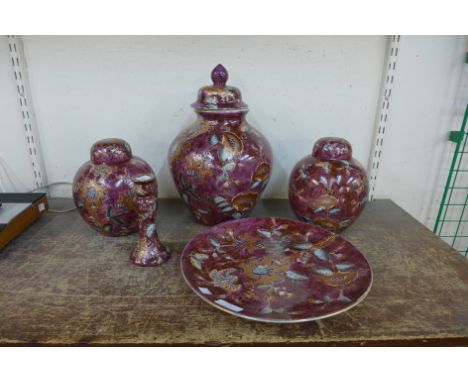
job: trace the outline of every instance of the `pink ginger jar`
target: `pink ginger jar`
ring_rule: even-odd
[[[294,168],[290,176],[289,185],[289,200],[292,208],[299,219],[316,224],[334,232],[338,232],[350,226],[361,214],[367,201],[368,193],[368,178],[362,165],[356,160],[352,158],[352,146],[347,140],[340,138],[327,137],[320,139],[315,143],[312,154],[299,161]]]
[[[91,147],[91,160],[82,165],[74,177],[73,186],[73,198],[76,206],[82,218],[93,228],[103,234],[111,236],[124,236],[138,231],[139,224],[137,207],[135,203],[133,190],[134,186],[132,178],[145,175],[155,177],[150,165],[140,158],[132,156],[132,152],[128,143],[121,139],[105,139],[97,142]]]
[[[169,164],[176,187],[196,220],[202,224],[213,225],[227,220],[242,218],[249,215],[268,183],[272,164],[272,152],[270,146],[264,137],[246,121],[245,116],[248,111],[247,105],[243,102],[239,89],[225,85],[229,74],[221,64],[213,69],[211,76],[213,85],[200,88],[197,101],[192,105],[198,115],[195,123],[176,137],[170,148],[169,155]]]

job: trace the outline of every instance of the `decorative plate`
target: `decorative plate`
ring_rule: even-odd
[[[192,290],[205,301],[219,309],[228,313],[251,320],[275,323],[289,323],[310,321],[326,318],[343,312],[355,306],[363,300],[371,288],[372,280],[372,271],[365,257],[355,247],[340,236],[313,225],[288,219],[267,217],[269,218],[251,218],[229,221],[213,227],[195,236],[184,248],[181,258],[181,270],[184,278]]]

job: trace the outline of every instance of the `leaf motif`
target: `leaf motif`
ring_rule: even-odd
[[[306,276],[290,270],[286,272],[286,277],[291,280],[296,281],[307,281],[308,279],[308,277]]]
[[[212,244],[216,247],[220,247],[220,243],[215,239],[213,238],[209,238],[209,240],[211,243]]]
[[[223,165],[223,171],[232,171],[235,167],[235,163],[233,161],[229,161]]]
[[[270,270],[268,266],[264,265],[257,265],[252,271],[254,274],[259,275],[268,275]]]
[[[214,198],[213,199],[216,204],[223,203],[221,202],[226,202],[226,199],[220,196],[214,196]]]
[[[308,242],[302,242],[300,243],[295,243],[291,246],[294,248],[300,250],[306,250],[312,248],[312,244]]]
[[[318,249],[313,252],[314,256],[323,261],[328,261],[329,259],[329,257],[327,251],[323,249]]]
[[[340,263],[336,264],[336,268],[340,271],[345,271],[350,269],[354,267],[354,264],[350,263],[342,262],[344,263]]]
[[[270,233],[272,232],[262,229],[257,229],[257,232],[262,235],[268,238],[270,238],[272,234]]]
[[[210,144],[214,145],[219,143],[219,139],[214,133],[210,138]]]
[[[314,272],[323,276],[332,276],[333,274],[333,273],[330,269],[324,268],[316,268],[314,271]]]
[[[90,186],[87,190],[87,197],[93,199],[91,198],[95,198],[96,194],[96,192],[95,188],[91,187]]]
[[[311,177],[306,173],[305,173],[303,169],[300,169],[299,172],[299,179],[308,179]]]
[[[153,234],[156,230],[156,226],[153,222],[152,224],[149,224],[146,228],[146,235],[148,236],[152,236]]]
[[[337,297],[337,301],[344,302],[348,303],[352,301],[351,299],[345,296],[344,297],[343,290],[341,290],[338,299]]]
[[[209,256],[204,254],[199,254],[197,253],[190,256],[190,261],[192,265],[196,268],[200,270],[202,269],[203,263],[205,260],[209,258]]]
[[[224,148],[223,148],[220,153],[220,157],[223,162],[230,161],[233,157],[232,153]]]
[[[265,306],[261,311],[262,314],[269,314],[273,312],[272,308],[269,306]]]

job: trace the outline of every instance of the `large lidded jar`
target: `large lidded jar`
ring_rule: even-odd
[[[132,152],[128,143],[121,139],[112,138],[98,141],[91,147],[91,160],[82,165],[74,177],[73,186],[73,196],[75,204],[81,216],[89,225],[100,233],[112,236],[121,236],[130,234],[138,231],[138,212],[134,200],[133,183],[132,178],[145,175],[155,177],[150,165],[140,158],[132,156]]]
[[[359,216],[363,210],[367,201],[368,193],[368,180],[365,170],[359,162],[352,158],[352,147],[348,141],[341,138],[327,137],[320,139],[315,143],[312,154],[307,156],[298,162],[291,173],[289,183],[289,198],[292,208],[299,219],[316,224],[332,231],[338,232],[350,226]]]
[[[199,90],[197,101],[192,105],[198,115],[195,123],[176,137],[169,150],[169,163],[176,187],[197,221],[204,224],[213,225],[231,219],[246,217],[252,210],[267,184],[270,176],[272,161],[271,147],[263,136],[244,119],[249,109],[242,99],[239,89],[225,85],[229,75],[223,65],[217,65],[210,74],[214,85],[204,87]]]

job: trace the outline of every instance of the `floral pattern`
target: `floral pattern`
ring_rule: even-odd
[[[139,227],[140,231],[138,243],[133,249],[130,254],[130,259],[135,265],[142,266],[157,266],[162,264],[170,258],[170,251],[159,239],[156,226],[156,212],[158,203],[156,181],[156,177],[153,175],[145,174],[145,175],[132,178],[134,188],[135,202],[138,214]]]
[[[121,236],[133,233],[138,230],[138,216],[134,200],[132,177],[144,174],[154,175],[150,166],[140,158],[133,157],[128,143],[120,139],[107,139],[96,142],[91,149],[91,160],[82,165],[75,175],[73,183],[73,198],[81,217],[93,228],[103,234],[111,236]]]
[[[370,289],[372,278],[372,272],[366,259],[355,247],[339,236],[316,226],[288,219],[272,218],[248,218],[223,223],[209,229],[193,238],[184,249],[181,259],[181,268],[185,279],[191,288],[204,300],[227,312],[249,319],[271,322],[297,322],[318,319],[339,313],[352,307],[362,300]]]
[[[368,191],[368,180],[364,168],[352,156],[351,144],[342,138],[322,138],[314,144],[313,154],[306,157],[297,163],[290,175],[289,188],[289,198],[291,206],[299,219],[313,223],[335,232],[339,232],[348,227],[357,219],[362,212],[367,201]]]
[[[271,149],[265,138],[244,119],[248,110],[247,105],[242,102],[240,92],[237,88],[227,86],[220,79],[227,80],[227,72],[224,67],[218,66],[213,70],[212,79],[219,84],[205,87],[200,90],[197,102],[193,105],[198,115],[196,122],[177,137],[172,144],[169,151],[169,163],[175,184],[181,196],[198,222],[208,225],[213,225],[223,221],[245,217],[251,212],[268,183],[271,171],[272,157]]]

